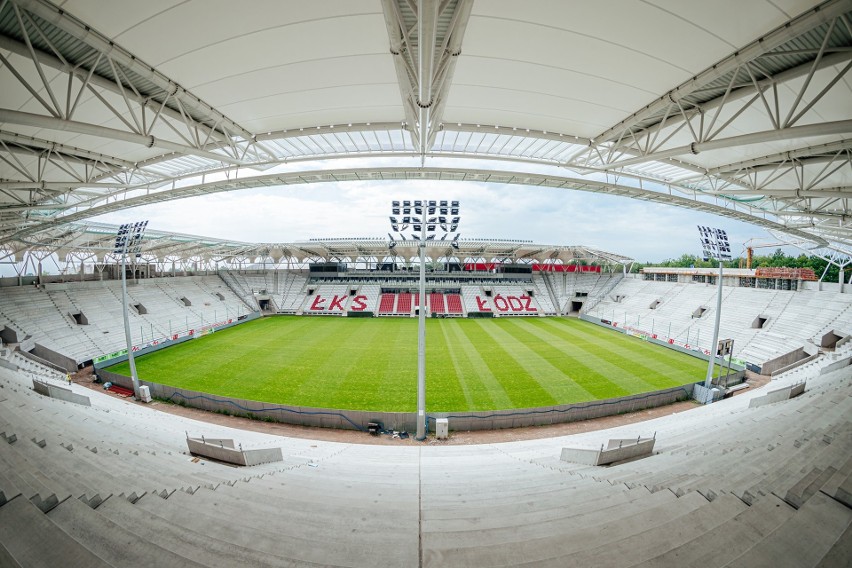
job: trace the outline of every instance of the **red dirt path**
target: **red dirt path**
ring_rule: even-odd
[[[640,422],[663,416],[684,412],[697,407],[697,402],[685,401],[664,406],[632,413],[559,424],[508,429],[459,432],[451,432],[449,440],[441,442],[430,436],[425,443],[441,445],[455,445],[484,444],[547,438],[599,430]],[[147,405],[128,399],[124,399],[134,404],[144,405],[159,411],[207,422],[246,430],[288,437],[347,443],[379,445],[419,445],[412,436],[407,439],[392,438],[388,435],[372,436],[358,431],[308,427],[261,421],[226,415],[155,401]],[[105,392],[100,384],[93,383],[93,367],[87,367],[72,375],[73,382],[91,389]],[[755,374],[747,371],[747,382],[752,389],[769,383],[770,377]],[[744,389],[733,394],[737,396],[751,389]]]

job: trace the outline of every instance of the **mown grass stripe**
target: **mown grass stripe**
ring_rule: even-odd
[[[606,377],[609,382],[617,385],[619,389],[632,393],[653,390],[657,388],[642,379],[644,378],[639,375],[636,366],[629,361],[623,360],[613,355],[608,349],[609,345],[588,342],[579,337],[558,329],[542,328],[535,330],[544,337],[548,337],[557,345],[569,344],[576,357],[580,358],[594,372]],[[612,396],[623,396],[620,392]],[[674,382],[666,386],[675,386]]]
[[[471,322],[448,320],[445,328],[450,327],[451,342],[447,342],[455,354],[463,370],[458,379],[467,384],[475,403],[467,410],[485,410],[499,408],[514,408],[512,400],[506,391],[505,386],[493,373],[484,359],[480,351],[463,331],[463,327]],[[427,406],[430,401],[427,397]]]
[[[381,411],[415,411],[416,403],[417,320],[413,318],[358,319],[286,316],[255,320],[136,359],[141,378],[197,391],[273,403]],[[557,318],[503,318],[496,320],[445,319],[427,321],[427,408],[431,411],[487,410],[547,406],[615,396],[625,390],[632,394],[702,379],[704,362],[582,321]],[[109,369],[127,374],[127,363]]]
[[[535,322],[521,322],[513,320],[508,322],[507,332],[520,342],[536,352],[575,385],[582,385],[582,389],[594,399],[613,398],[630,394],[634,390],[624,386],[620,381],[602,373],[597,368],[607,362],[588,350],[581,350],[578,354],[577,345],[564,346],[556,336],[537,328]],[[566,398],[574,399],[574,395]]]
[[[440,329],[446,350],[454,371],[456,380],[455,383],[461,391],[466,403],[467,408],[475,408],[476,405],[472,396],[470,387],[473,387],[474,380],[465,380],[465,373],[462,369],[462,365],[460,359],[461,356],[457,353],[455,338],[450,338],[451,330],[455,329],[453,326],[445,325],[441,321]],[[445,400],[439,400],[437,406],[439,407],[445,404]],[[434,393],[426,393],[434,395],[427,397],[427,402],[435,396]]]
[[[688,374],[681,371],[675,372],[669,371],[664,373],[649,368],[647,354],[644,358],[637,355],[626,355],[612,344],[593,340],[586,336],[579,330],[554,326],[547,326],[546,332],[551,333],[563,341],[570,341],[578,349],[589,351],[596,357],[595,367],[608,374],[611,379],[616,381],[632,391],[640,390],[652,390],[682,385],[693,380]],[[634,338],[622,337],[622,341]]]
[[[639,338],[627,335],[617,331],[608,329],[597,325],[577,325],[566,319],[555,319],[547,324],[569,327],[579,334],[597,339],[604,339],[611,338],[613,333],[617,334],[623,337],[623,341],[614,342],[615,348],[631,350],[632,352],[643,353],[647,352],[648,344]],[[678,362],[683,362],[681,354],[673,350],[665,349],[661,349],[651,361],[658,361],[670,363],[674,363],[673,369],[679,370]]]
[[[698,380],[705,364],[699,359],[687,356],[672,350],[651,345],[638,338],[624,335],[621,341],[608,341],[607,346],[610,354],[609,359],[623,370],[640,374],[647,383],[656,388],[668,388],[666,378],[681,384]],[[610,338],[612,334],[617,332],[592,325],[572,326],[567,322],[542,322],[549,327],[558,327],[564,332],[570,331],[569,335],[573,341],[596,345]],[[654,348],[653,357],[649,357],[649,347]]]
[[[590,400],[596,397],[575,383],[565,381],[559,382],[552,380],[558,376],[565,377],[558,370],[528,347],[520,343],[515,343],[511,352],[502,346],[513,342],[507,341],[507,333],[502,329],[503,321],[491,322],[484,320],[474,320],[481,331],[492,341],[488,352],[491,358],[499,360],[501,368],[510,373],[504,380],[512,380],[519,389],[530,390],[533,394],[531,398],[539,401],[535,406],[544,406],[558,404],[568,396],[574,396],[581,400]],[[550,379],[539,382],[539,375]],[[512,398],[512,391],[508,394]]]

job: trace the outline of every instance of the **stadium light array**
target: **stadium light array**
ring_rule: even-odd
[[[143,237],[148,221],[137,222],[121,225],[115,239],[114,253],[121,256],[122,288],[122,311],[123,315],[128,358],[133,386],[134,395],[136,399],[140,399],[139,381],[136,369],[129,324],[126,278],[126,259],[129,254],[134,254],[136,258],[140,258]]]
[[[717,282],[717,290],[716,309],[713,336],[710,346],[710,354],[705,382],[705,388],[712,389],[712,377],[717,354],[717,345],[719,333],[721,309],[723,270],[723,261],[732,259],[730,245],[726,231],[719,229],[698,225],[699,237],[702,245],[704,261],[713,260],[718,261],[719,267]]]
[[[420,264],[419,287],[418,362],[417,429],[415,439],[421,441],[426,438],[425,365],[425,323],[426,319],[425,270],[425,250],[427,241],[434,240],[438,234],[443,234],[440,240],[445,240],[450,233],[456,232],[461,221],[459,201],[435,200],[393,200],[391,206],[390,226],[393,232],[399,235],[405,240],[405,231],[411,230],[411,239],[418,242]],[[394,249],[397,243],[389,232],[389,249]],[[458,249],[458,232],[452,240],[453,248]]]

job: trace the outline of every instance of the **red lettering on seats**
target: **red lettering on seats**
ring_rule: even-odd
[[[478,310],[482,312],[488,312],[492,311],[487,305],[486,300],[482,299],[481,297],[477,296],[476,299]]]
[[[322,310],[326,309],[321,305],[326,301],[318,294],[315,298],[310,307],[309,310],[314,311],[318,310]]]
[[[521,298],[513,296],[508,296],[507,299],[509,307],[513,312],[518,312],[523,310],[523,306]]]
[[[537,312],[537,309],[531,305],[532,299],[531,297],[527,296],[522,296],[521,298],[524,302],[524,310],[528,312]]]
[[[367,296],[364,295],[354,296],[351,307],[351,310],[356,311],[362,311],[366,309],[366,304]]]
[[[330,311],[335,309],[335,307],[341,311],[345,310],[343,304],[347,296],[337,296],[335,295],[332,300],[328,308]]]
[[[493,302],[496,309],[502,312],[505,312],[509,310],[509,305],[506,299],[502,295],[498,294],[493,298]]]

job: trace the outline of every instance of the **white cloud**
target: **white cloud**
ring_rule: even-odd
[[[630,256],[642,261],[657,261],[699,251],[696,224],[704,224],[725,228],[731,237],[734,254],[738,254],[747,238],[766,235],[763,229],[733,220],[684,209],[620,197],[559,189],[458,182],[399,181],[381,182],[363,181],[254,189],[196,197],[126,210],[98,217],[98,221],[119,223],[148,218],[153,229],[250,242],[289,242],[322,237],[378,237],[386,235],[389,229],[390,202],[394,199],[459,199],[462,204],[462,237],[524,239],[543,244],[564,245],[581,244]]]
[[[540,244],[563,245],[581,244],[633,257],[641,261],[659,261],[689,253],[699,254],[696,224],[725,228],[730,236],[734,255],[739,254],[746,239],[767,235],[762,228],[725,218],[690,210],[622,197],[578,191],[540,187],[445,181],[403,181],[399,180],[309,184],[245,190],[190,198],[126,210],[102,216],[95,220],[113,223],[150,219],[149,228],[247,242],[290,242],[323,237],[383,237],[389,230],[390,202],[394,199],[458,199],[462,205],[461,238],[494,238],[531,240]],[[337,169],[381,167],[416,167],[420,162],[415,158],[390,157],[386,158],[355,158],[280,165],[265,173],[319,169]],[[494,168],[578,177],[560,168],[508,162],[485,163],[480,160],[442,158],[428,160],[427,166],[470,169]],[[601,175],[591,175],[589,179],[599,179]]]

